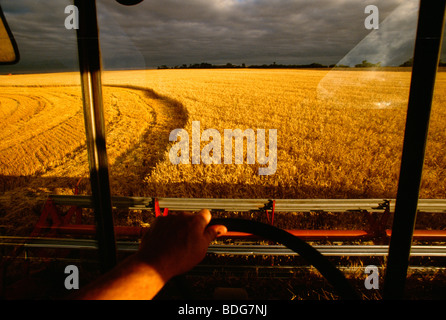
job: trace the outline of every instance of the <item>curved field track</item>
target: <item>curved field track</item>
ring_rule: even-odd
[[[3,86],[0,95],[0,167],[0,189],[3,193],[0,200],[0,220],[24,208],[35,207],[49,193],[70,193],[82,177],[81,190],[89,189],[88,172],[89,173],[81,91],[79,86]],[[169,143],[169,134],[171,130],[183,127],[187,119],[187,114],[181,104],[169,99],[158,95],[149,89],[120,86],[104,86],[103,91],[111,188],[114,195],[142,195],[143,180],[163,157]]]
[[[0,131],[0,174],[5,175],[29,175],[46,171],[49,167],[62,160],[66,154],[73,151],[83,143],[82,138],[86,136],[82,131],[83,120],[82,115],[82,106],[78,88],[66,87],[31,88],[27,87],[4,87],[0,96],[1,111],[0,120],[3,125]]]

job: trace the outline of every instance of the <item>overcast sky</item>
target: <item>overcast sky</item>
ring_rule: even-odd
[[[307,64],[315,62],[325,64],[356,64],[366,59],[371,62],[380,62],[384,65],[399,65],[412,56],[416,28],[418,0],[383,0],[379,1],[333,0],[146,0],[135,6],[128,7],[120,5],[114,0],[97,0],[103,62],[105,69],[126,69],[155,68],[161,65],[171,66],[206,62],[216,64],[225,64],[229,62],[235,64]],[[67,30],[63,24],[67,16],[64,12],[66,6],[73,3],[68,0],[0,0],[1,5],[20,49],[21,61],[17,66],[1,66],[0,71],[26,71],[77,70],[76,34],[74,30]],[[363,23],[368,15],[364,10],[367,4],[376,5],[379,10],[379,30],[367,30]]]

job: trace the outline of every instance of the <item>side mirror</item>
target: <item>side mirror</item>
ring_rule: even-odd
[[[143,1],[144,0],[117,0],[117,2],[123,5],[130,6],[135,5]]]
[[[18,48],[11,31],[8,25],[0,5],[0,65],[11,64],[17,64],[20,58]]]

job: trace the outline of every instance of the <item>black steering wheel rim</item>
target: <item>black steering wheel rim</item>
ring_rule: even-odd
[[[345,277],[343,273],[332,264],[329,260],[313,247],[301,239],[282,229],[263,223],[255,221],[235,218],[216,218],[211,220],[210,225],[223,225],[227,227],[228,231],[234,231],[247,233],[255,235],[271,241],[281,243],[301,256],[309,263],[315,267],[334,288],[341,299],[354,300],[360,299],[358,294]]]

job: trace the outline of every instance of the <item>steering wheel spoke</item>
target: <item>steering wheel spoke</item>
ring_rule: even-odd
[[[281,243],[301,256],[309,263],[315,267],[334,288],[339,296],[343,299],[355,300],[360,299],[359,295],[346,278],[343,273],[332,264],[329,260],[313,247],[301,239],[279,228],[266,224],[255,221],[235,218],[216,218],[211,220],[210,225],[225,225],[229,231],[233,231],[249,233],[271,241]]]

